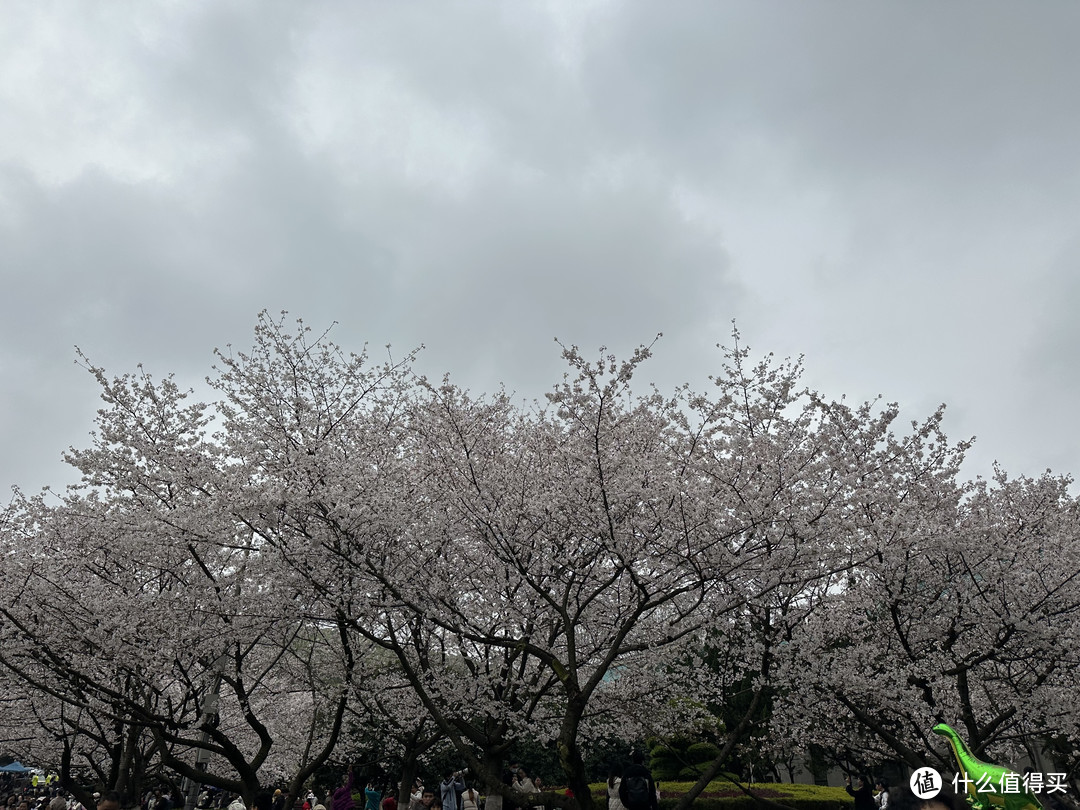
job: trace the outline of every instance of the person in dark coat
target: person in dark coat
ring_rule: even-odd
[[[850,776],[846,777],[846,790],[850,795],[854,797],[854,810],[877,810],[877,804],[868,779],[862,775],[857,776],[857,787],[853,789]]]
[[[341,787],[335,791],[332,800],[332,807],[327,810],[354,810],[355,804],[352,796],[352,792],[355,782],[355,776],[353,766],[348,769],[347,777]]]
[[[619,786],[619,798],[626,810],[658,810],[658,801],[656,784],[649,770],[644,764],[644,755],[639,751],[633,751],[631,755],[631,765],[624,769]]]

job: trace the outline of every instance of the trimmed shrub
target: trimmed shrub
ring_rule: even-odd
[[[795,810],[851,810],[854,801],[843,789],[813,785],[778,783],[757,783],[747,786],[752,792],[766,799],[781,803]],[[725,780],[714,780],[692,804],[692,810],[760,810],[759,806],[735,785]],[[659,804],[661,810],[674,810],[679,800],[692,786],[693,781],[660,781],[659,785],[662,797]],[[602,805],[606,796],[606,783],[598,783],[590,786],[594,797]]]
[[[759,806],[749,797],[743,795],[735,797],[698,797],[692,805],[693,810],[759,810]],[[779,797],[767,797],[795,810],[850,810],[852,803],[831,799],[813,799],[785,796]],[[661,798],[659,805],[660,810],[674,810],[679,801],[679,797]]]
[[[720,753],[719,747],[712,743],[706,742],[699,742],[691,745],[686,749],[686,754],[689,761],[695,764],[709,762],[715,759]]]

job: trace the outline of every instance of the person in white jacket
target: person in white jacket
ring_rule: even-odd
[[[619,792],[622,769],[613,764],[609,768],[609,774],[607,782],[608,810],[626,810],[620,799]]]
[[[889,795],[887,785],[880,778],[876,783],[876,788],[877,792],[875,796],[875,800],[878,806],[879,810],[885,810],[888,806]]]

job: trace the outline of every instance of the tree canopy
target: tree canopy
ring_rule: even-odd
[[[68,454],[83,482],[64,493],[17,494],[0,517],[0,673],[17,710],[1,722],[9,746],[62,769],[66,784],[76,785],[74,766],[93,766],[100,782],[134,793],[151,766],[250,796],[262,785],[285,780],[295,789],[354,744],[355,729],[374,724],[392,730],[407,759],[447,740],[489,790],[513,794],[499,778],[503,757],[521,739],[553,745],[573,797],[550,794],[548,804],[592,808],[585,763],[589,742],[711,728],[721,744],[698,789],[749,739],[778,752],[812,743],[941,764],[946,753],[929,728],[942,720],[965,728],[974,751],[1048,758],[1075,780],[1080,729],[1075,703],[1080,635],[1080,509],[1065,476],[962,482],[958,470],[968,443],[950,444],[942,431],[943,408],[901,430],[898,406],[874,401],[854,407],[805,388],[800,362],[753,361],[737,334],[708,390],[636,391],[632,386],[651,353],[644,345],[627,360],[562,348],[569,371],[542,403],[518,404],[505,391],[482,396],[414,373],[414,354],[380,363],[264,313],[248,352],[218,353],[211,403],[197,403],[171,379],[140,372],[111,378],[88,362],[105,399],[90,446]]]

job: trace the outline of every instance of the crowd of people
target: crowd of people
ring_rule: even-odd
[[[519,802],[511,806],[501,791],[489,791],[486,797],[466,781],[466,771],[446,771],[438,783],[428,787],[418,777],[405,807],[399,807],[396,784],[386,780],[359,780],[351,767],[339,787],[326,792],[322,799],[310,790],[298,798],[280,790],[260,792],[249,806],[240,796],[231,796],[221,791],[204,791],[196,804],[203,810],[546,810],[544,805]],[[846,790],[854,799],[854,810],[966,810],[964,801],[945,786],[939,798],[933,801],[918,801],[905,784],[892,789],[880,778],[872,784],[867,776],[857,776],[854,785],[848,777]],[[659,810],[660,791],[640,751],[634,751],[626,767],[611,766],[607,782],[607,810]],[[54,787],[43,788],[8,783],[0,786],[0,810],[121,810],[123,800],[117,792],[93,793],[96,806],[89,808]],[[503,782],[510,791],[522,794],[540,794],[547,789],[539,776],[532,777],[520,763],[514,763],[503,773]],[[159,789],[145,793],[139,804],[139,810],[172,810],[183,806],[183,800]]]
[[[25,778],[17,780],[5,780],[0,786],[0,810],[120,810],[126,803],[121,795],[115,791],[95,792],[91,794],[92,802],[88,808],[74,796],[52,783],[37,785]],[[166,790],[157,788],[145,792],[136,804],[137,810],[172,810],[183,807],[183,799]],[[215,802],[215,797],[205,792],[198,806],[207,810],[219,810],[225,806],[224,802]]]
[[[209,788],[199,795],[196,804],[200,810],[398,810],[397,785],[388,781],[367,780],[361,792],[356,773],[351,767],[341,785],[328,791],[321,798],[312,790],[297,798],[281,790],[261,792],[250,806],[240,796]],[[465,782],[466,771],[447,770],[437,784],[427,787],[417,779],[405,810],[544,810],[543,804],[511,808],[498,791],[483,797],[475,786]],[[95,806],[87,808],[73,797],[53,787],[48,789],[10,783],[0,787],[0,810],[120,810],[124,802],[117,792],[93,793]],[[658,790],[641,754],[636,752],[626,769],[613,768],[608,781],[608,810],[657,810]],[[514,763],[503,774],[503,783],[514,792],[538,795],[547,789],[539,775],[532,777],[520,763]],[[138,802],[139,810],[178,810],[183,807],[183,797],[171,795],[168,790],[155,789],[145,793]]]
[[[437,786],[427,787],[418,779],[410,796],[408,810],[510,810],[502,793],[491,791],[484,795],[466,783],[464,771],[446,771]],[[631,755],[631,762],[626,768],[612,767],[608,781],[608,810],[658,810],[659,790],[651,774],[645,766],[643,754],[636,752]],[[549,789],[540,776],[531,776],[520,763],[514,763],[504,771],[502,780],[505,786],[518,793],[540,794]],[[363,810],[398,810],[396,801],[392,807],[384,801],[381,807],[368,807]],[[546,810],[543,804],[530,805],[523,803],[518,810]],[[349,810],[343,807],[333,807],[326,810]],[[565,794],[572,796],[572,792],[566,789]]]
[[[864,775],[857,775],[854,787],[850,776],[846,777],[846,791],[854,798],[854,810],[886,810],[889,806],[889,788],[883,779],[877,779],[872,790],[870,779]]]
[[[59,790],[52,788],[44,789],[28,785],[8,785],[0,795],[0,807],[4,810],[87,810],[81,802]],[[121,810],[121,797],[115,792],[107,792],[103,794],[94,792],[93,797],[97,806],[88,810]]]

